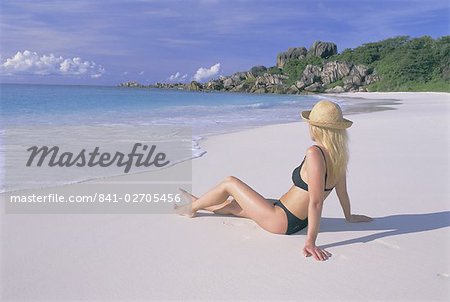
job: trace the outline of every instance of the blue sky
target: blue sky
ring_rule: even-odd
[[[378,0],[266,1],[210,0],[160,1],[146,0],[126,1],[110,0],[106,1],[84,0],[71,1],[57,0],[2,0],[0,6],[0,81],[11,83],[34,83],[114,85],[131,79],[146,84],[161,81],[188,81],[195,79],[203,81],[219,75],[227,75],[248,69],[256,65],[275,66],[277,53],[290,47],[303,46],[308,48],[316,40],[331,41],[337,44],[339,53],[346,48],[353,48],[362,44],[400,35],[408,35],[414,37],[429,35],[435,38],[449,34],[449,0]]]

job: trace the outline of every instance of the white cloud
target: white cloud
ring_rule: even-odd
[[[7,75],[25,74],[34,75],[74,75],[79,76],[84,75],[88,75],[92,78],[99,78],[105,73],[105,69],[101,66],[92,61],[84,61],[79,57],[69,58],[57,57],[53,54],[45,55],[40,56],[37,52],[26,50],[22,52],[18,51],[14,56],[7,58],[4,62],[0,61],[0,74]]]
[[[170,81],[185,81],[188,75],[188,74],[181,75],[181,73],[179,72],[174,73],[176,74],[170,75],[171,76],[167,79]]]
[[[140,74],[138,75],[143,75],[144,73],[144,71],[142,71],[138,73]]]
[[[100,74],[94,74],[89,77],[93,78],[99,78],[104,74],[98,73]]]
[[[220,70],[220,63],[218,63],[208,68],[202,67],[198,69],[193,78],[196,81],[201,81],[212,77],[218,74]]]

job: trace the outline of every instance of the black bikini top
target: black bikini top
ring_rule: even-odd
[[[301,164],[293,170],[292,176],[292,180],[294,184],[294,185],[307,191],[308,191],[308,184],[305,183],[301,177],[300,172],[302,166],[305,160],[306,156],[306,154]],[[325,176],[324,189],[325,191],[329,191],[333,190],[334,187],[330,189],[326,189],[327,171],[327,166],[326,169]],[[325,155],[323,151],[319,146],[315,145],[314,146],[318,147],[320,151],[321,151],[325,161],[325,167],[326,165],[326,160]]]

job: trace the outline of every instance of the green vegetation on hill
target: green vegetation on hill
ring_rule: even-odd
[[[357,64],[363,64],[374,70],[380,77],[379,81],[368,86],[368,90],[373,91],[442,91],[450,92],[450,36],[444,36],[435,40],[428,36],[424,36],[419,38],[411,38],[407,36],[401,36],[372,43],[368,43],[354,49],[346,49],[341,53],[328,58],[328,61],[334,60],[351,62]]]
[[[282,69],[275,66],[268,68],[267,71],[269,74],[283,74],[283,70]]]
[[[450,36],[445,36],[435,39],[429,36],[414,38],[407,36],[400,36],[376,42],[368,43],[353,49],[345,49],[340,53],[327,58],[309,57],[287,60],[282,70],[283,74],[288,75],[287,86],[291,85],[299,79],[308,64],[322,66],[327,62],[332,61],[349,62],[355,64],[363,64],[369,68],[369,74],[374,73],[380,76],[380,80],[367,86],[368,91],[439,91],[450,92]],[[326,86],[330,88],[342,84],[342,80],[337,83],[332,83]]]
[[[272,67],[254,66],[250,71],[256,77],[268,73],[272,75],[284,75],[289,77],[282,80],[286,89],[292,89],[292,85],[298,81],[307,82],[306,86],[311,85],[311,81],[318,86],[309,91],[318,92],[325,89],[339,88],[345,91],[361,89],[371,91],[437,91],[450,92],[450,36],[445,36],[435,39],[429,36],[414,38],[407,36],[399,36],[376,42],[366,43],[353,49],[345,49],[340,53],[336,53],[336,45],[331,42],[316,41],[313,46],[315,51],[302,52],[302,47],[296,48],[291,48],[277,55],[277,65]],[[322,83],[321,76],[316,75],[317,70],[326,74],[326,84]],[[309,69],[305,75],[304,71],[308,65],[318,66],[320,69]],[[358,66],[357,71],[351,68],[351,64],[345,64],[350,63]],[[336,60],[342,64],[325,64]],[[247,80],[247,84],[251,85],[255,82]],[[291,93],[296,92],[295,88]],[[321,69],[326,67],[326,71]]]
[[[450,92],[450,36],[445,36],[435,39],[429,36],[414,38],[407,36],[400,36],[376,42],[367,43],[353,49],[346,49],[337,54],[337,45],[332,42],[315,41],[308,51],[304,46],[290,48],[286,51],[278,53],[276,65],[268,68],[262,65],[253,66],[249,71],[237,72],[229,76],[222,76],[204,83],[193,81],[189,83],[157,83],[148,87],[183,89],[198,91],[209,91],[213,90],[258,93],[287,93],[291,94],[324,92],[371,91],[437,91]],[[119,85],[123,87],[145,87],[135,82],[126,82]]]

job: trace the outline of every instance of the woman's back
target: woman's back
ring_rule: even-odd
[[[288,192],[283,195],[280,199],[289,210],[300,219],[305,219],[307,216],[310,197],[309,191],[311,186],[307,171],[309,165],[313,164],[312,158],[321,161],[322,166],[313,168],[322,169],[322,177],[324,186],[321,185],[325,200],[332,190],[325,190],[325,188],[330,189],[334,188],[338,180],[328,176],[333,168],[327,150],[322,146],[315,145],[308,148],[304,160],[303,164],[296,168],[293,173],[293,180],[295,179],[295,182],[300,181],[304,182],[307,187],[305,188],[300,187],[295,184],[290,188]],[[326,184],[325,182],[325,173],[327,174]],[[294,173],[299,173],[296,176]]]

